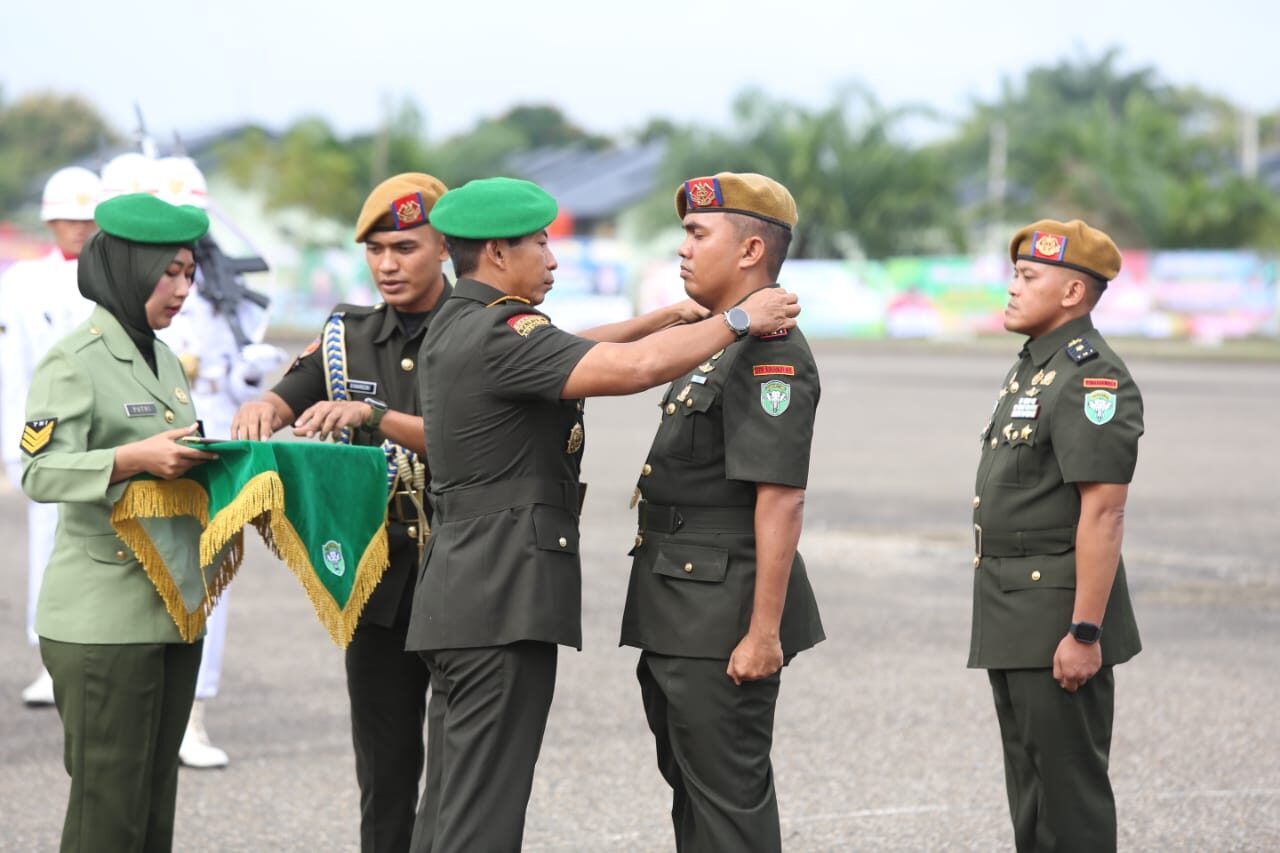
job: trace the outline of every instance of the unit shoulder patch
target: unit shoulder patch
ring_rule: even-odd
[[[1069,358],[1076,364],[1082,364],[1097,356],[1098,352],[1094,346],[1089,342],[1087,338],[1080,337],[1068,342],[1064,349]]]
[[[1118,380],[1113,378],[1097,377],[1083,378],[1083,388],[1098,388],[1114,390],[1118,388]]]
[[[791,396],[790,384],[777,379],[761,383],[760,398],[761,406],[765,413],[773,417],[777,417],[783,414],[789,407]]]
[[[28,421],[24,426],[20,441],[21,448],[28,456],[34,456],[46,447],[52,439],[57,423],[57,418]]]
[[[796,372],[794,365],[776,364],[762,364],[753,366],[752,371],[753,376],[764,376],[777,375],[794,376]]]
[[[1104,425],[1112,420],[1116,412],[1117,404],[1117,395],[1105,390],[1094,390],[1085,395],[1084,404],[1084,411],[1089,421],[1094,424],[1100,426]]]
[[[518,334],[523,337],[527,337],[539,328],[550,325],[550,320],[545,315],[529,313],[515,314],[506,320],[507,325]]]

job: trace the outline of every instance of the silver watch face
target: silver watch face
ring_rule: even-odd
[[[739,307],[735,307],[728,310],[726,319],[730,328],[740,335],[748,333],[750,326],[750,318],[748,313],[743,309]]]

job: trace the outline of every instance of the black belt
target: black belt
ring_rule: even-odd
[[[1046,555],[1063,553],[1074,547],[1076,534],[1075,526],[1021,531],[1000,531],[984,530],[982,526],[974,524],[975,556],[1013,557]]]
[[[559,481],[537,478],[517,478],[439,493],[428,492],[434,518],[437,523],[461,520],[488,514],[511,508],[534,504],[541,504],[559,507],[575,515],[580,513],[582,495],[586,484],[570,481]]]
[[[673,533],[681,529],[692,529],[749,532],[754,531],[755,508],[751,506],[725,507],[680,507],[657,505],[644,500],[638,503],[638,525],[640,529],[669,533]]]

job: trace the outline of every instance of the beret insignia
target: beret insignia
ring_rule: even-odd
[[[793,365],[773,364],[763,364],[761,365],[754,365],[752,370],[753,376],[761,376],[778,375],[795,376],[795,368]]]
[[[415,192],[395,199],[391,204],[394,227],[397,231],[425,224],[427,220],[424,212],[425,206],[421,192]]]
[[[523,337],[527,337],[538,328],[549,325],[550,321],[545,315],[526,313],[512,316],[506,321],[508,326]]]
[[[57,422],[56,418],[25,422],[20,442],[21,448],[28,456],[34,456],[48,445],[52,439]]]
[[[1032,235],[1032,250],[1033,258],[1057,261],[1062,261],[1065,255],[1067,240],[1066,236],[1036,231]]]
[[[713,177],[691,179],[685,183],[686,196],[690,208],[714,208],[723,207],[723,196],[720,185],[719,180]]]
[[[1076,364],[1082,364],[1097,356],[1098,352],[1086,338],[1081,337],[1072,340],[1066,345],[1065,350],[1069,358]]]

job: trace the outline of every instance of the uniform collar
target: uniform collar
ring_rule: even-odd
[[[478,302],[487,305],[500,300],[508,299],[509,295],[490,285],[474,279],[461,278],[453,289],[453,296]]]
[[[393,307],[384,303],[385,309],[383,313],[382,323],[373,340],[378,344],[383,344],[401,329],[400,321],[396,311]],[[451,296],[453,288],[448,279],[442,276],[443,280],[443,289],[431,313],[442,306],[443,302]],[[420,330],[424,332],[429,323],[424,323]]]
[[[1024,350],[1030,357],[1033,363],[1038,366],[1047,363],[1054,354],[1072,340],[1094,329],[1090,313],[1068,322],[1038,338],[1028,340]]]
[[[90,334],[100,335],[107,349],[117,360],[131,362],[133,378],[160,400],[164,401],[168,399],[164,383],[159,377],[164,371],[158,358],[154,374],[124,327],[111,312],[101,305],[96,305],[90,316]],[[157,348],[164,345],[157,342]]]

